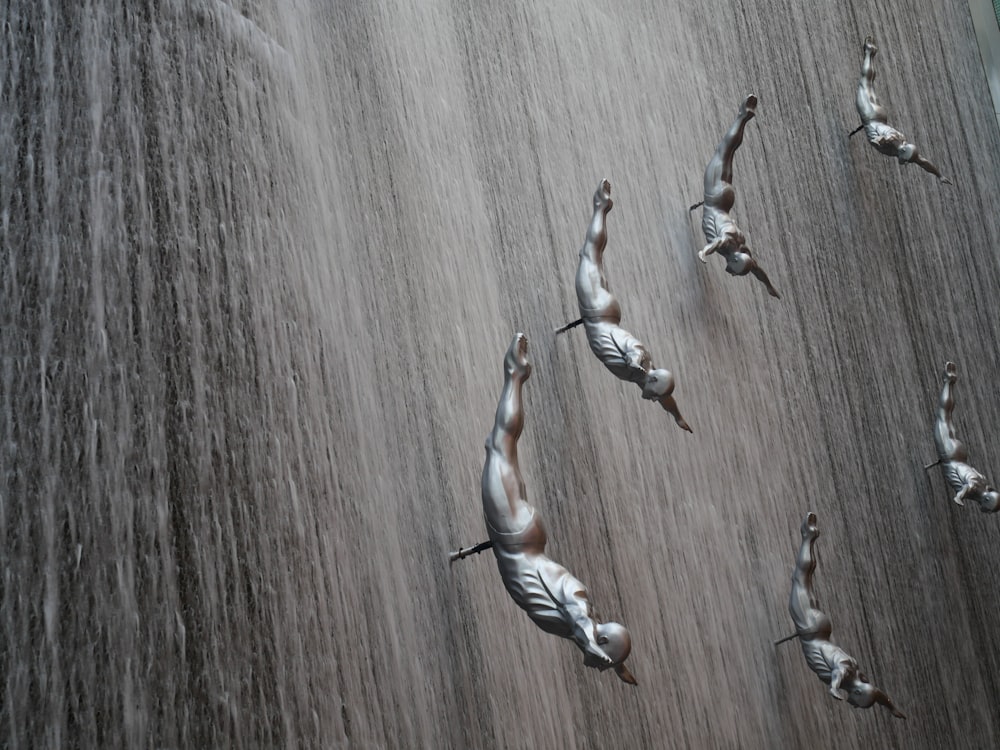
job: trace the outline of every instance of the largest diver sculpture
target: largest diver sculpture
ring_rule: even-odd
[[[873,86],[876,75],[874,60],[878,50],[873,37],[867,36],[864,43],[864,53],[856,99],[857,110],[863,124],[851,132],[850,137],[864,129],[869,142],[876,150],[885,155],[897,157],[901,164],[913,163],[939,178],[941,183],[952,184],[932,162],[920,155],[915,145],[906,141],[906,136],[888,124],[888,111],[878,104]]]
[[[935,443],[939,460],[925,467],[925,471],[936,465],[941,465],[944,478],[956,494],[953,499],[958,505],[964,505],[964,499],[971,499],[978,503],[982,512],[997,512],[1000,508],[1000,493],[989,485],[984,475],[967,463],[968,452],[963,443],[956,438],[951,419],[955,404],[952,391],[957,378],[957,366],[950,361],[945,364],[944,380],[935,422]]]
[[[801,528],[801,543],[793,573],[789,608],[796,630],[796,634],[785,639],[798,638],[808,665],[829,688],[830,693],[836,700],[845,700],[856,708],[868,708],[877,703],[886,706],[896,718],[906,718],[885,692],[871,684],[858,667],[856,660],[831,641],[832,623],[828,615],[819,609],[818,601],[813,592],[813,576],[816,568],[815,543],[820,534],[815,513],[809,512],[803,522]]]
[[[518,332],[512,341],[504,359],[505,380],[496,413],[494,426],[485,443],[486,457],[481,480],[482,500],[489,541],[451,554],[452,562],[489,548],[493,550],[502,580],[510,596],[543,631],[572,640],[584,654],[584,665],[602,670],[613,669],[623,682],[635,685],[636,680],[624,663],[631,650],[630,634],[625,627],[615,622],[597,623],[592,619],[586,587],[564,567],[545,555],[547,535],[540,513],[527,502],[525,486],[518,464],[517,444],[524,422],[522,387],[532,372],[527,355],[528,340],[524,334]]]
[[[593,215],[580,253],[576,281],[576,290],[581,318],[556,330],[557,335],[577,325],[584,324],[590,348],[602,363],[620,379],[635,383],[642,389],[642,398],[658,402],[670,414],[681,429],[692,432],[691,428],[681,415],[672,394],[675,386],[673,375],[669,370],[652,367],[651,356],[643,343],[619,325],[622,317],[621,306],[610,290],[603,268],[603,257],[607,242],[606,216],[613,206],[610,181],[604,179],[599,185],[593,197]]]

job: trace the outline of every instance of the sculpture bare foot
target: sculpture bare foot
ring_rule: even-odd
[[[603,179],[600,184],[594,195],[594,205],[595,211],[600,210],[606,215],[613,207],[613,202],[610,195],[611,187],[610,183],[607,179]]]
[[[871,55],[873,58],[877,53],[878,49],[876,45],[875,40],[873,36],[870,35],[866,37],[864,44],[864,52]]]
[[[532,367],[527,357],[528,340],[525,334],[519,332],[515,335],[505,356],[504,363],[505,372],[514,379],[519,379],[523,381],[530,377]]]
[[[809,512],[803,522],[801,529],[801,533],[803,540],[819,538],[820,532],[817,525],[817,517],[815,513]]]
[[[740,110],[740,116],[748,120],[753,118],[756,113],[756,107],[758,103],[756,95],[750,94],[742,104]]]
[[[953,362],[947,361],[945,367],[945,383],[954,384],[957,380],[957,366]]]

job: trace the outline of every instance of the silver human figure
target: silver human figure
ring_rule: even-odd
[[[978,503],[982,512],[997,512],[1000,508],[1000,493],[988,484],[985,476],[967,463],[968,453],[964,445],[956,438],[951,419],[954,406],[953,387],[957,379],[957,367],[953,362],[947,362],[945,366],[944,381],[935,423],[935,441],[938,457],[937,461],[925,467],[926,470],[940,463],[945,480],[956,494],[953,500],[960,505],[964,505],[964,499],[972,499]]]
[[[718,146],[705,171],[704,184],[704,201],[693,206],[691,210],[703,204],[702,227],[707,243],[698,254],[700,260],[706,264],[708,255],[717,253],[726,259],[726,272],[737,277],[751,273],[766,286],[769,294],[776,298],[780,298],[765,272],[759,266],[751,255],[745,236],[730,214],[735,202],[735,190],[732,184],[733,177],[732,166],[734,154],[742,143],[745,126],[755,115],[757,96],[749,95],[741,106],[737,118]]]
[[[914,163],[926,171],[938,177],[942,183],[951,184],[950,180],[944,177],[933,163],[919,154],[915,145],[908,142],[903,134],[888,124],[888,111],[878,104],[873,86],[876,75],[873,60],[878,51],[873,36],[867,36],[864,43],[864,54],[856,100],[856,107],[863,124],[849,135],[852,135],[864,129],[869,142],[876,150],[885,155],[897,157],[901,164]]]
[[[856,708],[868,708],[877,703],[886,706],[896,718],[906,718],[885,692],[871,684],[859,669],[856,660],[831,641],[832,623],[828,615],[819,609],[818,601],[813,592],[813,577],[816,566],[814,547],[819,534],[816,514],[809,512],[801,527],[802,541],[793,572],[789,608],[804,655],[809,666],[829,688],[830,693],[836,700],[845,700]]]
[[[584,652],[584,665],[602,670],[613,669],[624,682],[635,685],[636,681],[624,663],[631,650],[630,634],[626,628],[616,622],[598,623],[592,620],[586,587],[563,567],[544,554],[547,538],[540,514],[527,502],[524,482],[518,466],[517,444],[524,422],[521,388],[532,372],[527,356],[527,338],[519,332],[512,341],[504,359],[505,382],[498,404],[494,426],[485,443],[486,455],[481,484],[485,521],[502,580],[509,594],[540,628],[549,633],[570,639]],[[461,552],[452,554],[453,560],[461,556]]]
[[[642,389],[642,398],[659,402],[661,406],[673,416],[677,425],[689,432],[693,431],[681,415],[672,394],[675,386],[673,375],[669,370],[652,367],[651,357],[644,344],[618,325],[622,316],[620,304],[610,291],[603,268],[603,257],[607,242],[606,217],[614,205],[610,195],[610,182],[602,180],[593,197],[593,215],[580,253],[576,282],[576,288],[581,319],[558,330],[557,333],[582,322],[585,328],[590,348],[606,367],[620,379],[635,383]]]

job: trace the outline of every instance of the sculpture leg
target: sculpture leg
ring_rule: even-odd
[[[580,305],[590,310],[600,307],[602,294],[608,291],[604,288],[603,255],[608,241],[606,217],[613,205],[610,195],[610,183],[603,179],[594,194],[592,218],[588,227],[584,243],[579,253],[580,260],[576,280],[576,288]]]
[[[809,513],[802,525],[802,541],[797,557],[792,579],[792,585],[789,603],[789,611],[796,628],[797,635],[812,638],[828,639],[832,630],[829,619],[818,607],[818,603],[812,591],[813,577],[816,567],[816,560],[814,552],[814,544],[819,535],[815,513]]]
[[[711,196],[720,193],[726,184],[732,184],[732,163],[735,152],[742,144],[746,125],[755,115],[757,100],[756,96],[750,95],[744,102],[736,119],[719,144],[706,169],[704,189],[706,200]]]
[[[878,104],[873,85],[876,75],[873,61],[877,50],[872,37],[868,37],[865,42],[864,55],[856,100],[856,104],[859,115],[864,122],[887,122],[888,112]]]
[[[616,323],[621,319],[617,303],[607,286],[603,268],[603,254],[607,244],[606,215],[614,207],[610,195],[610,183],[603,179],[594,194],[592,219],[588,227],[586,237],[579,254],[579,263],[575,282],[579,307],[582,314],[609,320]]]
[[[504,360],[505,381],[496,412],[494,426],[486,441],[486,457],[482,477],[482,500],[486,519],[494,530],[503,533],[512,533],[524,530],[534,517],[534,509],[526,502],[524,483],[518,466],[517,443],[524,424],[522,389],[531,372],[531,366],[527,359],[527,337],[518,332],[511,343]]]
[[[935,430],[935,440],[939,461],[965,461],[967,457],[967,452],[963,444],[956,438],[951,420],[954,407],[953,386],[957,378],[957,367],[949,361],[946,365],[944,381],[936,417]]]

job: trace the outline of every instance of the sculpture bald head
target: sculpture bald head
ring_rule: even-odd
[[[751,257],[748,246],[743,243],[739,249],[727,258],[726,270],[729,274],[739,276],[745,275],[751,271],[755,264],[755,260]]]
[[[643,384],[642,396],[644,399],[658,401],[664,410],[671,414],[678,425],[682,429],[689,432],[693,432],[690,427],[681,415],[672,394],[675,385],[673,376],[671,372],[662,368],[657,368],[649,371]]]
[[[847,692],[847,702],[857,708],[868,708],[874,705],[877,688],[873,685],[863,680],[856,679],[850,684],[842,684],[842,688]]]
[[[983,512],[997,512],[1000,508],[1000,492],[990,487],[982,494],[982,498],[980,501],[980,507]]]
[[[905,719],[906,715],[896,707],[886,693],[863,679],[856,679],[849,685],[843,685],[847,693],[847,702],[857,708],[869,708],[877,703],[883,705],[891,711],[894,717]]]
[[[917,150],[915,144],[904,141],[897,147],[897,157],[900,163],[912,162],[917,154]]]
[[[727,259],[726,271],[731,275],[740,276],[751,274],[765,285],[769,294],[773,297],[780,299],[780,295],[771,283],[767,275],[750,254],[749,249],[744,243],[738,251],[730,255]]]
[[[620,679],[629,684],[637,684],[635,678],[624,664],[631,651],[631,640],[629,632],[625,627],[616,622],[609,622],[596,625],[595,630],[597,641],[601,648],[611,660],[611,664],[601,668],[603,669],[613,668]]]
[[[671,372],[662,368],[648,370],[642,391],[642,398],[649,400],[655,400],[659,401],[664,397],[670,395],[674,389],[675,385],[673,376]]]

